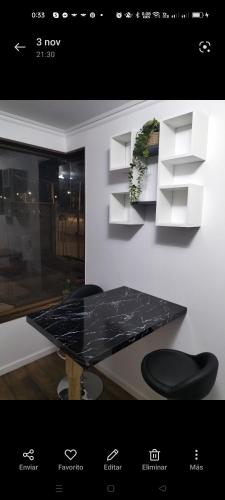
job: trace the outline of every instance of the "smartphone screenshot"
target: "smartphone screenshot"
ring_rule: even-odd
[[[2,438],[0,465],[2,498],[93,498],[115,500],[128,498],[181,500],[223,496],[223,413],[196,401],[225,401],[224,374],[225,359],[224,320],[225,273],[225,172],[225,100],[223,10],[214,3],[139,2],[134,5],[61,2],[46,4],[31,1],[28,6],[4,3],[0,10],[0,400]],[[130,401],[119,405],[110,401]],[[37,401],[54,401],[51,405]],[[79,401],[72,405],[64,401]]]

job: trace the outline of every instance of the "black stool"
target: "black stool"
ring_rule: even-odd
[[[97,375],[85,369],[81,378],[81,399],[86,400],[97,400],[101,395],[103,391],[103,384],[101,378]],[[65,304],[93,295],[98,294],[103,292],[102,288],[96,285],[90,284],[86,284],[72,291],[64,301],[64,305]],[[58,396],[60,400],[68,400],[68,388],[69,386],[67,377],[64,377],[58,385],[57,390]]]
[[[180,351],[166,349],[154,351],[144,357],[141,367],[143,377],[146,383],[159,394],[170,400],[200,400],[207,396],[211,390],[215,382],[218,369],[218,360],[214,354],[206,352],[193,356]]]
[[[103,292],[103,289],[100,287],[96,285],[91,284],[87,284],[77,288],[70,293],[64,302],[64,303],[68,303],[73,301],[74,300],[80,299],[88,297],[92,295],[98,294]]]

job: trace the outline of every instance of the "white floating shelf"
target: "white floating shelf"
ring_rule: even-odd
[[[111,138],[110,151],[110,171],[121,171],[128,172],[132,159],[133,151],[136,135],[136,131],[129,131],[113,137]]]
[[[204,158],[191,154],[184,154],[182,155],[175,155],[165,158],[161,158],[161,162],[162,162],[167,165],[185,165],[191,163],[201,162],[205,161]]]
[[[109,224],[136,225],[144,225],[144,218],[137,211],[134,206],[130,204],[129,199],[129,192],[122,192],[118,193],[114,193],[110,194],[109,215]]]
[[[166,227],[183,228],[191,228],[198,227],[200,226],[196,226],[176,223],[167,223],[163,222],[165,223],[157,223],[157,226],[160,227]]]
[[[200,227],[201,223],[202,215],[203,186],[191,184],[187,185],[175,185],[165,185],[160,187],[158,193],[158,203],[156,223],[157,226],[182,227]]]

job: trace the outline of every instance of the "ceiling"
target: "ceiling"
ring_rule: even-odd
[[[89,121],[95,118],[99,115],[110,112],[121,106],[125,108],[142,101],[120,100],[0,100],[0,113],[3,112],[18,115],[22,118],[28,119],[39,122],[43,124],[65,130],[77,126],[85,121]]]

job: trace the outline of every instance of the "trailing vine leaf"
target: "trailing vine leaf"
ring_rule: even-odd
[[[129,177],[129,199],[130,203],[134,203],[139,199],[142,189],[142,184],[144,176],[148,168],[148,161],[151,155],[149,144],[149,139],[152,133],[159,132],[160,124],[155,118],[153,120],[146,122],[137,134],[134,148],[133,153],[132,163],[130,164]],[[134,181],[134,168],[139,173],[135,183]]]

